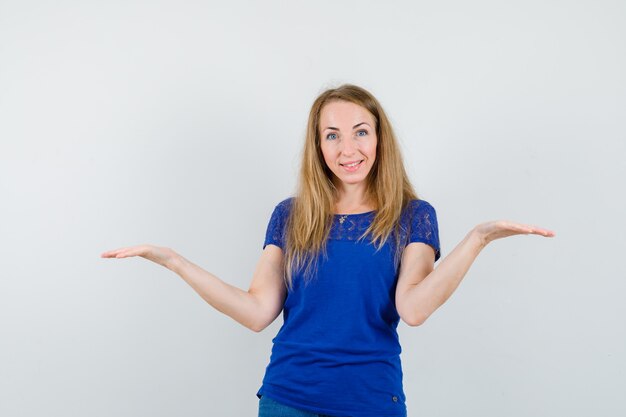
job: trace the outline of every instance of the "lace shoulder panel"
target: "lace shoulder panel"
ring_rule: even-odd
[[[263,250],[268,244],[273,244],[284,250],[284,245],[286,229],[285,225],[288,217],[293,199],[293,196],[280,202],[274,209],[268,224],[265,239],[263,246]]]
[[[403,218],[404,222],[408,227],[408,239],[407,244],[414,242],[421,242],[430,245],[435,250],[435,262],[441,257],[437,216],[434,207],[425,200],[412,200],[407,206]]]

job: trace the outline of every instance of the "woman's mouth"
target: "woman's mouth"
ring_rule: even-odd
[[[355,161],[351,163],[344,164],[340,164],[344,169],[345,170],[349,172],[353,172],[357,170],[360,166],[362,164],[363,160],[359,160],[361,161]]]

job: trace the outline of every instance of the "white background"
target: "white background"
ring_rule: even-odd
[[[557,237],[519,236],[493,242],[480,255],[453,296],[420,327],[399,326],[409,416],[625,416],[626,326],[624,255],[626,152],[626,4],[622,1],[370,1],[338,2],[12,1],[0,0],[0,416],[255,416],[256,397],[282,317],[258,335],[209,307],[180,277],[143,259],[101,260],[102,251],[140,243],[168,246],[230,283],[247,289],[262,246],[267,222],[276,203],[293,194],[308,110],[322,90],[348,81],[367,88],[382,102],[399,136],[409,174],[420,196],[436,207],[444,257],[477,222],[504,218],[555,229]]]

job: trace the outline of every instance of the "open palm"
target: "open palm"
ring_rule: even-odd
[[[142,245],[132,246],[108,251],[101,254],[101,258],[124,258],[128,257],[139,256],[154,262],[160,265],[168,267],[166,266],[176,254],[173,250],[165,247],[160,247],[147,244]]]
[[[496,221],[491,221],[480,224],[475,227],[475,231],[480,235],[482,240],[485,245],[494,240],[515,235],[524,234],[534,234],[546,237],[554,237],[556,233],[550,230],[531,225],[517,223],[505,220],[498,220]]]

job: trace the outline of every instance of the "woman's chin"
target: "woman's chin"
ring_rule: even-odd
[[[366,181],[366,177],[357,177],[359,178],[353,177],[339,177],[338,179],[340,184],[346,185],[349,186],[355,186],[361,184],[365,185]]]

